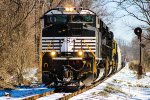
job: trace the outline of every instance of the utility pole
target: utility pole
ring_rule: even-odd
[[[142,52],[141,48],[142,49],[141,45],[142,47],[141,42],[142,40],[141,39],[142,29],[138,27],[136,28],[135,28],[134,32],[138,37],[139,41],[140,39],[140,45],[139,43],[140,49],[140,56],[138,70],[138,74],[139,76],[143,74],[141,62],[143,62],[140,60],[142,60],[141,56]]]

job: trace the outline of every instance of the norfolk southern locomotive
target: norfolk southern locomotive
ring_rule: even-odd
[[[48,84],[50,84],[56,86],[79,86],[83,85],[87,86],[94,82],[95,82],[106,77],[110,74],[115,72],[116,71],[118,67],[117,44],[115,40],[113,38],[113,34],[103,22],[95,13],[90,10],[81,8],[69,8],[57,7],[59,8],[51,9],[46,12],[42,18],[43,23],[42,38],[42,79],[43,83]]]

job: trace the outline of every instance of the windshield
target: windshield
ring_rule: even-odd
[[[54,15],[46,16],[45,21],[45,26],[49,26],[51,24],[55,24],[66,23],[64,24],[71,23],[84,23],[89,25],[94,26],[94,20],[95,22],[94,18],[96,18],[92,15],[88,14],[83,15],[79,14],[72,14],[66,15],[60,14],[62,15]]]
[[[71,17],[71,21],[69,22],[80,22],[78,21],[85,22],[89,22],[93,23],[93,16],[89,15],[72,15]]]
[[[47,16],[45,22],[47,27],[49,24],[55,24],[53,23],[57,24],[62,23],[67,23],[68,22],[67,19],[67,15],[60,15],[58,16],[55,15],[51,16]]]

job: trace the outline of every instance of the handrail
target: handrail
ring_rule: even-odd
[[[97,73],[96,62],[96,56],[94,52],[92,50],[86,43],[83,39],[84,44],[85,44],[88,48],[94,57],[94,64],[93,73],[97,74],[95,73]]]

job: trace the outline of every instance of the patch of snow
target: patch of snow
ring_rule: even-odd
[[[36,100],[57,100],[62,97],[66,96],[64,95],[69,95],[71,93],[56,93],[51,95],[43,97],[42,97]]]
[[[35,77],[36,72],[37,74],[37,69],[39,68],[28,68],[24,70],[24,72],[23,77],[28,80],[31,81],[38,81],[37,77]]]
[[[115,100],[150,100],[150,73],[148,73],[142,78],[138,80],[136,75],[135,75],[133,71],[129,70],[128,65],[128,63],[125,68],[124,68],[118,73],[105,81],[101,84],[87,91],[72,98],[69,100],[78,100],[82,98],[82,100]]]

